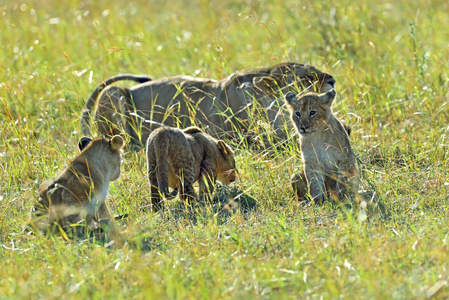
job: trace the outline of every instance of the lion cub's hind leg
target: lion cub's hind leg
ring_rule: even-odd
[[[159,171],[157,168],[156,164],[149,161],[148,164],[148,175],[150,183],[150,194],[151,204],[154,211],[158,211],[161,207],[161,203],[162,199],[161,194],[159,189],[157,172]]]

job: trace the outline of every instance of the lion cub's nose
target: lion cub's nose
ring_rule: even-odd
[[[235,182],[236,180],[236,175],[234,170],[233,170],[229,177],[230,177],[229,179],[230,183]]]

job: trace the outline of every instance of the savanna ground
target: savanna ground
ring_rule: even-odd
[[[386,1],[189,1],[0,1],[1,28],[0,69],[0,207],[0,298],[192,298],[196,299],[231,298],[402,298],[449,297],[448,175],[449,119],[449,4],[446,0]],[[150,74],[156,78],[180,74],[220,79],[238,70],[270,66],[286,60],[311,64],[336,76],[338,96],[333,110],[352,127],[351,139],[356,153],[363,164],[361,187],[381,209],[365,212],[356,206],[348,209],[327,204],[320,207],[298,205],[290,189],[289,177],[299,166],[299,153],[294,141],[281,151],[255,153],[242,147],[237,150],[239,180],[234,187],[257,201],[257,207],[247,212],[238,211],[225,215],[206,209],[195,218],[181,212],[165,216],[137,210],[150,199],[143,154],[125,153],[121,179],[111,185],[109,203],[115,214],[128,213],[131,218],[118,224],[132,241],[141,241],[140,249],[105,247],[102,241],[65,242],[62,238],[24,235],[21,231],[39,189],[48,179],[54,178],[77,152],[77,142],[80,137],[79,116],[89,94],[101,80],[119,73]]]

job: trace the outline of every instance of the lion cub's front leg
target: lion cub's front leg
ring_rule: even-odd
[[[183,168],[183,170],[180,166],[179,169],[183,171],[181,172],[180,173],[180,182],[183,182],[182,183],[179,187],[180,193],[180,197],[182,201],[193,201],[196,197],[195,191],[193,186],[195,181],[195,175],[193,167],[189,166]]]
[[[201,169],[199,178],[200,198],[203,201],[207,201],[211,199],[211,195],[213,194],[214,190],[214,186],[216,181],[217,175],[217,171],[214,165],[207,160],[204,160],[201,165]]]
[[[98,218],[97,220],[101,228],[119,245],[123,243],[123,239],[121,234],[117,228],[115,224],[112,216],[108,207],[104,201],[100,206],[98,212]]]
[[[325,198],[325,184],[324,182],[325,178],[323,170],[319,168],[311,166],[310,164],[305,164],[305,173],[307,182],[309,189],[309,193],[315,203],[319,204],[324,202]]]
[[[303,171],[299,171],[301,172],[295,173],[291,176],[291,184],[292,188],[296,195],[297,201],[301,201],[306,199],[306,195],[308,194],[308,188],[307,181],[305,175]]]

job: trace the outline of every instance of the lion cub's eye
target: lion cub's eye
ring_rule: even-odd
[[[295,114],[299,119],[301,116],[300,112],[295,112]]]
[[[316,111],[310,111],[309,115],[311,116],[309,117],[312,117],[316,115]]]

